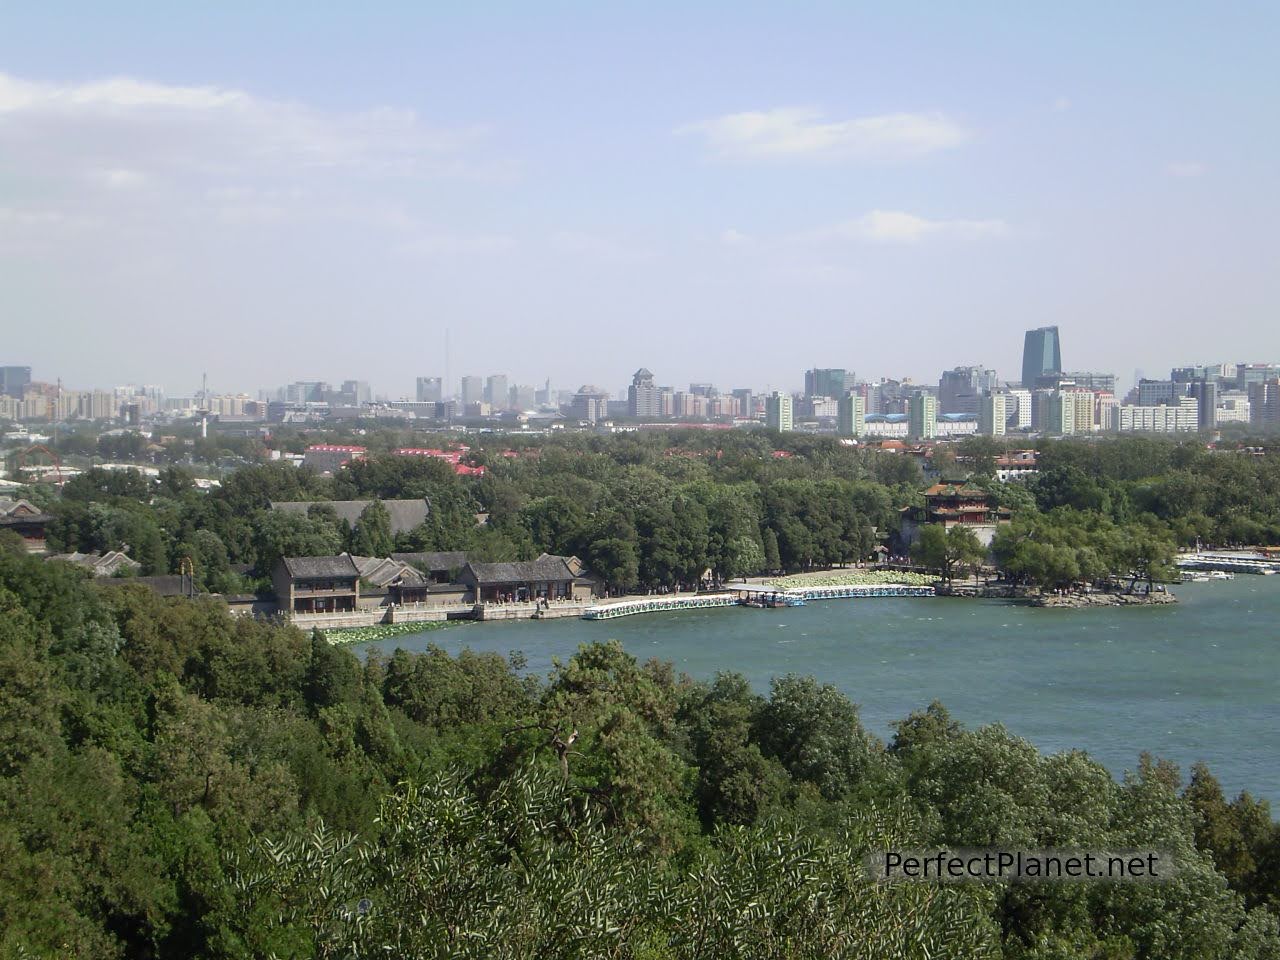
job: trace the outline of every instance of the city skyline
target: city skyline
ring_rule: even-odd
[[[385,388],[368,379],[306,377],[281,383],[248,385],[209,384],[207,372],[196,386],[190,388],[161,382],[107,377],[91,384],[69,382],[62,376],[47,376],[28,362],[12,365],[14,358],[0,356],[0,394],[22,395],[7,385],[6,372],[24,371],[24,382],[82,392],[134,389],[139,393],[158,392],[169,397],[242,396],[254,399],[307,399],[289,395],[304,387],[347,393],[356,405],[374,400],[436,402],[445,399],[493,403],[493,382],[501,381],[504,398],[508,391],[534,391],[552,396],[573,393],[585,388],[604,390],[613,400],[627,400],[635,385],[623,383],[612,389],[600,378],[555,383],[551,378],[525,378],[495,371],[458,375],[451,385],[436,373],[419,374],[406,389]],[[695,394],[710,389],[725,395],[744,389],[762,394],[780,391],[795,396],[819,395],[837,399],[852,385],[891,382],[946,395],[950,379],[959,376],[972,379],[973,397],[990,390],[1037,386],[1026,382],[1026,350],[1024,346],[1023,379],[1001,376],[998,370],[978,364],[958,363],[919,379],[882,374],[859,376],[853,369],[810,366],[793,377],[800,386],[776,386],[772,383],[746,384],[732,377],[720,382],[689,380],[687,391]],[[1108,371],[1079,371],[1063,361],[1056,345],[1057,328],[1051,328],[1055,338],[1054,352],[1062,369],[1045,366],[1042,372],[1058,374],[1094,390],[1119,395],[1135,392],[1148,401],[1143,383],[1172,385],[1175,381],[1185,384],[1197,378],[1191,371],[1208,368],[1260,366],[1275,371],[1280,361],[1255,358],[1176,364],[1169,368],[1171,378],[1149,377],[1137,369],[1131,378]],[[675,378],[658,376],[642,366],[654,389],[685,391],[686,386]],[[833,375],[844,375],[842,390],[818,387]],[[1032,336],[1044,333],[1043,328],[1025,331],[1028,346]],[[962,404],[963,412],[977,412]],[[507,409],[501,402],[495,409]]]
[[[729,21],[709,11],[646,7],[593,13],[391,8],[377,18],[332,10],[264,11],[234,2],[216,10],[84,7],[74,29],[40,5],[9,11],[0,54],[0,309],[28,338],[20,361],[88,385],[109,368],[117,380],[196,384],[202,372],[240,390],[275,380],[277,371],[338,381],[354,374],[408,393],[419,375],[443,376],[446,329],[452,373],[506,371],[514,381],[578,386],[616,368],[607,389],[626,385],[630,364],[661,362],[671,383],[710,380],[792,390],[796,373],[828,356],[864,374],[927,379],[953,364],[984,364],[1015,380],[1022,331],[1046,325],[1067,328],[1073,369],[1159,370],[1198,358],[1280,356],[1273,223],[1280,211],[1266,82],[1277,11],[1263,7],[1024,10],[993,6],[874,13],[824,5],[753,10]],[[1231,64],[1208,69],[1194,51],[1230,43]],[[1239,31],[1230,12],[1248,10],[1251,30]]]

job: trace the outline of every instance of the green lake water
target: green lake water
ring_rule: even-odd
[[[938,698],[967,726],[999,722],[1048,753],[1081,747],[1118,775],[1135,767],[1143,749],[1183,765],[1204,759],[1230,793],[1246,788],[1280,808],[1280,577],[1238,576],[1235,580],[1180,585],[1179,604],[1152,608],[1038,609],[997,601],[932,598],[832,600],[779,610],[719,608],[596,621],[567,620],[479,623],[390,639],[358,648],[423,650],[430,643],[448,650],[521,651],[534,672],[546,673],[553,657],[566,658],[582,643],[615,638],[634,656],[672,661],[678,669],[703,680],[722,670],[741,672],[763,693],[772,677],[788,673],[811,674],[838,687],[860,705],[864,723],[879,736],[889,737],[891,723]]]

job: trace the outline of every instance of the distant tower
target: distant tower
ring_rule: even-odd
[[[641,368],[634,374],[632,384],[628,390],[628,415],[637,418],[654,418],[662,415],[660,392],[654,381],[654,375],[646,368]]]
[[[1022,386],[1026,389],[1035,389],[1037,379],[1045,374],[1058,372],[1062,370],[1059,334],[1058,326],[1048,326],[1027,331],[1025,337],[1022,370]]]
[[[208,399],[207,380],[207,372],[202,373],[202,385],[200,395],[200,405],[196,412],[200,419],[201,438],[207,439],[207,434],[208,418],[210,411]]]
[[[916,440],[930,439],[936,436],[937,430],[937,402],[936,397],[918,390],[910,399],[908,405],[908,429],[909,437]]]
[[[444,379],[442,400],[447,401],[453,399],[454,396],[451,385],[451,379],[450,364],[451,360],[450,337],[450,330],[446,327],[445,333],[444,356]]]
[[[780,432],[789,432],[793,430],[793,405],[791,395],[775,391],[766,398],[766,425],[768,429]]]

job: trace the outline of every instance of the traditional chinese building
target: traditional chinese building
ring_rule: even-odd
[[[350,556],[344,554],[337,556],[290,558],[280,558],[273,571],[273,582],[279,608],[284,613],[321,613],[354,612],[359,605],[360,591],[360,572]]]
[[[0,529],[13,531],[22,537],[26,549],[32,553],[44,553],[46,548],[45,530],[52,517],[25,499],[0,499]]]
[[[989,545],[1000,525],[1011,521],[1010,511],[998,506],[995,497],[979,487],[971,485],[966,481],[942,480],[925,490],[923,506],[908,507],[903,510],[900,537],[903,545],[908,546],[918,540],[920,528],[925,525],[936,524],[948,529],[954,526],[964,526],[972,530],[983,545]]]

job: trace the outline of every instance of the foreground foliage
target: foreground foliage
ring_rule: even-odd
[[[1186,788],[1172,767],[1148,758],[1120,782],[1082,753],[1046,756],[1000,727],[964,730],[937,704],[904,720],[887,745],[865,731],[853,702],[812,677],[779,677],[764,696],[734,673],[695,683],[661,662],[639,663],[614,643],[585,647],[542,680],[523,675],[520,659],[438,650],[357,660],[350,652],[288,627],[231,618],[214,600],[162,600],[138,585],[92,583],[75,570],[0,548],[0,957],[635,957],[740,957],[1267,958],[1279,952],[1280,835],[1267,807],[1245,795],[1229,801],[1207,770],[1197,769]],[[1176,851],[1184,871],[1170,884],[947,887],[873,884],[862,875],[865,851],[895,845],[1157,847]]]

